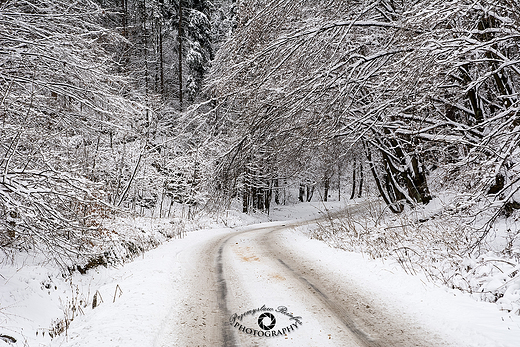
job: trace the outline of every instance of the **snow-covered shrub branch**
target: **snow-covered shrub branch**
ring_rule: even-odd
[[[365,206],[359,212],[354,208],[354,215],[331,216],[330,220],[319,223],[310,233],[311,238],[322,240],[334,247],[348,251],[364,253],[375,259],[396,262],[410,275],[420,275],[435,283],[470,294],[474,299],[495,303],[503,310],[520,315],[520,297],[518,293],[520,282],[520,232],[514,222],[495,226],[491,232],[492,237],[483,242],[479,242],[480,252],[473,252],[467,247],[478,241],[478,237],[469,223],[462,223],[454,204],[442,205],[437,198],[434,202],[439,207],[416,211],[409,211],[399,215],[391,214],[377,203]]]
[[[99,25],[104,12],[96,3],[88,0],[55,2],[26,0],[2,2],[0,14],[0,243],[2,249],[41,249],[65,264],[67,258],[88,255],[89,238],[93,238],[97,228],[96,221],[107,216],[111,208],[106,185],[110,180],[104,171],[108,169],[111,176],[116,176],[116,166],[108,167],[105,159],[114,155],[114,143],[119,141],[121,133],[133,133],[130,120],[145,110],[140,104],[128,100],[122,93],[126,88],[126,80],[113,72],[113,63],[108,49],[124,39]]]

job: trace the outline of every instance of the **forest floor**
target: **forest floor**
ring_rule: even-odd
[[[220,227],[208,225],[206,229],[189,232],[184,238],[170,240],[123,266],[91,269],[84,275],[77,273],[65,280],[52,265],[28,258],[15,262],[15,266],[0,265],[0,346],[126,346],[440,346],[520,346],[520,316],[501,310],[494,304],[476,301],[468,294],[433,283],[420,273],[413,276],[406,273],[397,261],[376,259],[358,253],[332,248],[324,242],[309,238],[312,234],[307,221],[321,217],[322,204],[307,203],[286,207],[276,207],[260,224],[248,216],[232,222],[235,227]],[[51,340],[49,326],[57,326],[63,316],[75,318],[66,320],[65,332]],[[337,211],[346,207],[336,202],[327,204],[328,211]],[[351,216],[362,211],[354,204],[347,207]],[[260,328],[259,318],[264,312],[264,329]],[[227,324],[234,315],[233,325]],[[14,344],[7,336],[18,340]]]

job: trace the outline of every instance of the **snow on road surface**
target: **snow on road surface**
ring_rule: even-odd
[[[218,229],[194,232],[181,240],[172,240],[121,268],[100,269],[78,279],[99,291],[104,300],[100,306],[75,319],[64,336],[53,339],[49,346],[82,346],[97,347],[126,346],[410,346],[520,346],[520,318],[498,310],[495,305],[477,302],[465,295],[434,286],[417,276],[408,276],[395,264],[367,259],[358,254],[332,249],[320,241],[311,240],[295,228],[302,221],[265,223],[234,229]],[[116,285],[123,291],[113,303]]]

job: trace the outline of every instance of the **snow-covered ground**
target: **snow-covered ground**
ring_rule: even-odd
[[[164,251],[164,258],[170,259],[172,264],[176,262],[167,255],[188,246],[192,239],[204,239],[203,235],[214,235],[223,222],[218,223],[209,218],[204,218],[190,223],[181,219],[133,218],[112,220],[110,227],[117,231],[114,237],[120,242],[111,241],[123,260],[117,261],[117,265],[106,267],[101,266],[90,270],[84,275],[76,271],[72,276],[62,276],[63,270],[53,261],[38,253],[34,254],[21,253],[0,259],[0,346],[47,346],[57,340],[61,344],[64,337],[71,336],[67,329],[77,326],[79,320],[94,317],[108,308],[106,303],[113,303],[115,294],[117,305],[119,295],[124,299],[130,297],[129,284],[121,279],[135,278],[139,288],[145,288],[146,282],[139,279],[152,268],[165,264],[161,261],[154,262],[154,253]],[[160,247],[144,253],[136,259],[132,259],[120,245],[122,241],[129,240],[135,242],[141,238],[143,246],[166,241],[166,234],[175,237]],[[232,226],[254,222],[255,218],[240,215],[237,219],[238,213],[230,213],[227,217],[226,224]],[[180,229],[197,231],[187,233],[188,238],[180,238]],[[142,263],[147,259],[152,259],[148,269],[141,268],[148,262]],[[95,294],[98,306],[94,311],[92,307]],[[165,273],[174,275],[173,269],[165,269]],[[101,318],[100,324],[108,323]],[[162,276],[151,276],[159,280]],[[17,341],[13,345],[11,337]],[[126,262],[123,266],[120,261]]]
[[[77,273],[65,280],[51,264],[39,264],[39,259],[16,259],[14,267],[3,264],[0,268],[0,338],[0,346],[104,346],[165,346],[164,337],[169,336],[172,340],[171,346],[184,346],[182,337],[188,325],[206,326],[205,317],[192,316],[189,323],[182,317],[193,308],[186,307],[204,298],[194,298],[193,287],[187,284],[199,271],[194,264],[207,243],[236,232],[233,228],[220,227],[190,232],[183,239],[172,239],[123,266],[91,269],[84,276]],[[337,278],[356,283],[358,287],[404,322],[412,321],[457,346],[520,346],[520,317],[498,309],[497,305],[475,301],[468,295],[432,284],[420,275],[408,276],[396,262],[369,259],[359,254],[331,248],[324,243],[307,237],[306,227],[277,231],[285,246],[315,261],[316,265],[336,274]],[[323,205],[316,203],[280,208],[271,212],[271,220],[292,220],[319,216]],[[66,315],[74,318],[62,334],[51,339],[49,328]],[[327,204],[329,210],[340,209],[341,203]],[[263,288],[259,287],[252,295],[262,297]],[[18,342],[11,344],[6,336],[14,337]],[[92,308],[95,295],[98,307]],[[304,318],[303,324],[313,324]],[[280,345],[284,345],[284,339],[279,339]],[[256,290],[251,285],[248,290]]]
[[[497,309],[496,305],[482,302],[478,302],[469,296],[458,291],[436,286],[421,275],[412,276],[405,273],[401,266],[395,262],[388,262],[384,263],[379,260],[372,260],[363,255],[330,248],[319,241],[309,239],[300,233],[288,233],[286,237],[291,245],[296,245],[300,252],[306,252],[307,256],[315,259],[317,264],[327,267],[336,273],[339,278],[352,281],[385,306],[398,317],[416,322],[418,326],[423,326],[441,336],[446,336],[453,346],[520,346],[520,317]]]

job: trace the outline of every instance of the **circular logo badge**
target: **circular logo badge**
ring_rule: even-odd
[[[276,323],[276,320],[274,315],[268,312],[264,312],[259,316],[258,320],[258,324],[261,329],[265,330],[269,330],[273,329]]]

